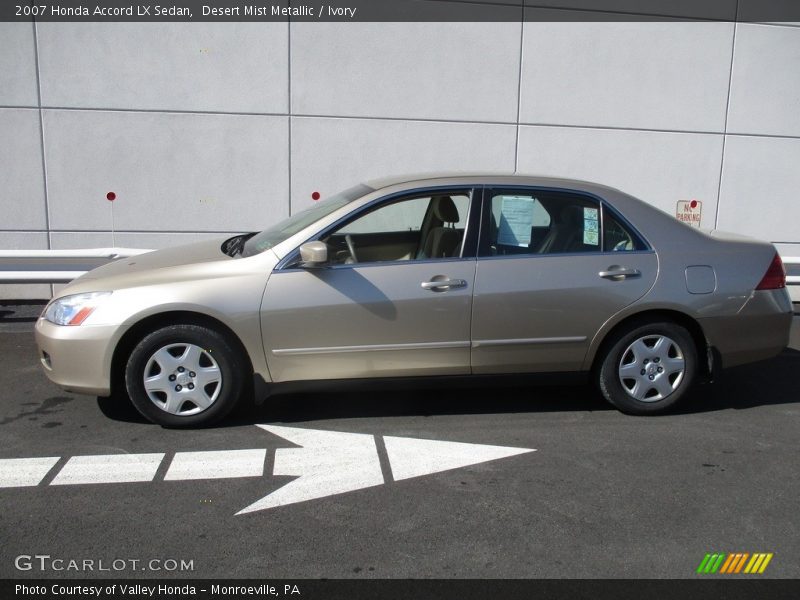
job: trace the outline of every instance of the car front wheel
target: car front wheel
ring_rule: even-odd
[[[234,408],[242,392],[243,373],[242,362],[236,350],[223,335],[209,328],[196,325],[182,324],[164,327],[145,336],[134,348],[127,363],[125,373],[125,385],[132,402],[139,412],[150,421],[168,427],[192,427],[209,425],[223,418]]]
[[[687,394],[694,382],[698,366],[697,351],[692,337],[684,327],[672,322],[654,322],[635,325],[620,332],[611,341],[602,359],[597,378],[600,389],[605,398],[622,412],[635,415],[645,415],[662,413],[673,407]]]

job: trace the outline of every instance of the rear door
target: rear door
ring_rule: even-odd
[[[606,320],[644,295],[654,284],[658,266],[656,255],[624,219],[595,197],[564,190],[521,188],[485,189],[480,243],[474,293],[471,361],[473,373],[551,372],[579,370],[592,338]]]

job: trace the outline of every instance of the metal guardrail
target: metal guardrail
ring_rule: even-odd
[[[786,269],[787,274],[786,279],[787,289],[789,290],[790,296],[793,302],[800,302],[800,257],[781,257]]]
[[[150,251],[146,249],[118,248],[103,248],[99,249],[53,250],[0,250],[0,283],[9,284],[58,283],[67,283],[93,269],[114,260],[131,257]]]
[[[103,248],[99,249],[55,250],[14,250],[0,251],[0,283],[26,284],[41,283],[67,283],[92,269],[117,259],[126,258],[152,251],[147,249],[117,248]],[[793,301],[800,302],[800,257],[781,257],[787,269],[786,282]]]
[[[786,267],[787,273],[786,279],[787,285],[796,285],[800,284],[800,257],[781,257],[783,262]],[[797,271],[797,274],[790,274],[790,270],[793,271]],[[789,267],[799,267],[796,269],[789,269]]]

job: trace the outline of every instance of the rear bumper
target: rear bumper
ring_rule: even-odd
[[[711,346],[715,348],[722,363],[721,367],[726,368],[770,358],[778,354],[788,345],[793,314],[791,301],[786,289],[756,291],[736,315],[702,318],[698,320]]]
[[[35,335],[39,353],[39,358],[46,376],[52,381],[67,391],[91,395],[106,396],[110,394],[110,352],[111,340],[116,327],[112,326],[59,326],[40,318],[35,325]]]

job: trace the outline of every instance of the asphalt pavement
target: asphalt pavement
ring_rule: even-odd
[[[589,387],[485,388],[466,390],[296,394],[273,398],[261,407],[243,410],[218,428],[190,431],[169,430],[144,422],[126,402],[73,395],[48,382],[38,363],[31,322],[42,306],[0,306],[0,459],[51,457],[55,461],[36,484],[0,488],[0,578],[48,577],[497,578],[693,578],[705,553],[774,553],[762,577],[793,578],[800,576],[799,519],[800,351],[789,348],[773,360],[729,370],[716,383],[700,387],[678,413],[660,417],[629,417],[611,408]],[[243,509],[299,480],[289,467],[303,464],[303,453],[289,438],[298,431],[319,440],[330,431],[365,434],[340,438],[377,447],[379,463],[353,456],[349,469],[371,474],[372,484],[350,492],[335,492],[344,476],[308,488],[321,497],[236,514]],[[55,485],[72,456],[161,455],[144,481]],[[170,479],[168,474],[189,452],[264,450],[257,474],[226,473],[219,479]],[[475,463],[442,471],[450,453],[460,460],[474,450]],[[394,445],[421,449],[403,458],[412,473],[405,478]],[[69,560],[93,560],[94,570],[70,570]],[[532,450],[495,458],[499,447]],[[99,563],[109,566],[124,559],[122,570],[97,571]],[[49,555],[46,566],[19,557]],[[191,570],[171,569],[171,562],[191,564]],[[420,439],[444,442],[429,446],[415,446]]]

